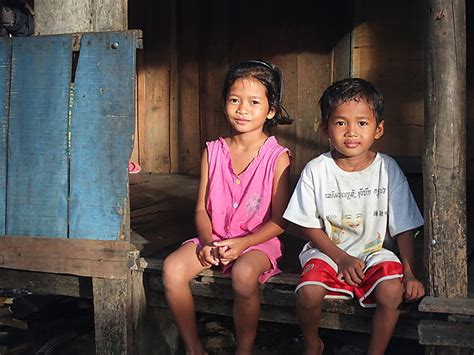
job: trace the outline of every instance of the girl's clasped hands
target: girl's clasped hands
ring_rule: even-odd
[[[241,254],[249,245],[245,242],[244,238],[234,238],[232,239],[226,240],[215,242],[217,241],[210,242],[203,246],[198,252],[198,258],[202,265],[209,268],[213,266],[222,265],[224,266],[227,265],[238,258]]]

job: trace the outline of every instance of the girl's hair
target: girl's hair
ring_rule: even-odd
[[[289,116],[282,104],[283,92],[283,78],[281,70],[276,66],[267,62],[256,60],[250,60],[232,66],[227,73],[224,83],[222,94],[224,103],[226,102],[229,90],[237,79],[252,78],[257,80],[265,86],[266,90],[266,95],[270,106],[275,112],[275,116],[270,120],[266,120],[264,127],[266,128],[284,124],[290,124],[294,121]]]
[[[377,88],[369,81],[359,78],[347,78],[334,83],[325,90],[319,101],[322,119],[322,124],[327,126],[330,116],[336,107],[343,103],[351,101],[365,101],[370,107],[374,113],[377,124],[381,122],[384,105],[384,100],[383,96]]]

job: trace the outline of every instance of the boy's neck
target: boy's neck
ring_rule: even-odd
[[[349,172],[354,172],[361,171],[370,166],[376,157],[377,153],[373,151],[368,151],[364,156],[350,157],[341,155],[338,151],[335,150],[330,153],[335,162],[338,167],[343,170]]]

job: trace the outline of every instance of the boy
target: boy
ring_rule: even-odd
[[[300,254],[300,261],[303,268],[296,292],[297,314],[305,342],[305,354],[322,354],[324,345],[318,334],[322,298],[348,299],[357,296],[362,307],[377,307],[372,323],[372,331],[368,354],[383,354],[391,337],[399,315],[399,307],[403,300],[410,302],[417,300],[424,295],[423,284],[414,276],[414,231],[424,223],[404,175],[394,160],[386,155],[369,150],[375,140],[380,139],[384,132],[384,122],[381,118],[383,107],[383,96],[369,81],[352,77],[335,83],[326,89],[319,102],[322,115],[321,127],[334,149],[310,161],[304,169],[283,217],[301,227],[304,235],[309,241]],[[392,252],[381,247],[387,235],[397,239],[401,260]]]

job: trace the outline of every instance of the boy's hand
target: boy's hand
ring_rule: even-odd
[[[214,242],[213,245],[218,248],[218,253],[220,261],[223,265],[225,265],[237,259],[248,246],[244,238],[233,238],[225,240],[222,241]]]
[[[215,247],[214,248],[211,241],[210,243],[209,243],[205,245],[199,250],[197,255],[200,262],[203,267],[210,267],[213,265],[219,265],[219,260],[217,255],[217,251]]]
[[[352,286],[357,285],[363,281],[364,275],[363,271],[365,267],[365,263],[361,260],[357,258],[350,255],[347,255],[341,259],[338,263],[338,273],[337,277],[343,280],[348,284]]]
[[[425,292],[423,284],[417,279],[413,276],[405,276],[403,279],[404,288],[405,288],[404,294],[404,298],[405,302],[412,302],[416,301],[421,298],[425,295]]]

